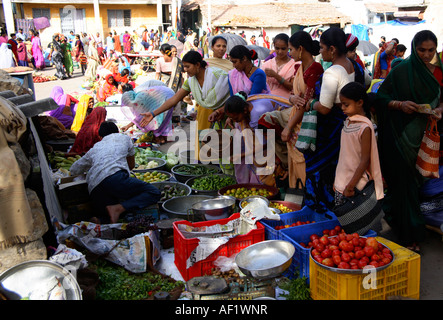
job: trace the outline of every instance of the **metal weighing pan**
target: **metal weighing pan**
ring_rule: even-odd
[[[80,287],[75,278],[69,271],[58,264],[47,260],[33,260],[22,263],[10,268],[2,273],[0,276],[0,282],[5,289],[19,295],[22,299],[28,297],[31,292],[36,292],[48,286],[48,283],[54,282],[54,278],[57,278],[64,288],[66,296],[66,300],[82,300],[82,296]]]
[[[258,279],[269,279],[277,277],[286,271],[289,267],[292,261],[292,258],[295,252],[295,247],[290,242],[281,240],[266,240],[247,247],[238,253],[235,258],[235,261],[241,272],[248,276]]]

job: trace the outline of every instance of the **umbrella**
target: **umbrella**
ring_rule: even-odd
[[[179,57],[184,48],[184,44],[180,41],[176,39],[170,39],[167,43],[176,47],[177,49],[177,56]]]
[[[362,40],[360,40],[359,43],[358,47],[357,45],[357,50],[362,52],[365,56],[371,55],[377,52],[379,48],[372,43],[368,41]]]
[[[245,39],[238,35],[231,33],[224,33],[219,35],[223,37],[227,40],[227,51],[228,55],[230,51],[234,46],[238,45],[242,45],[247,46],[247,43]],[[210,49],[211,47],[211,43],[214,36],[212,36],[208,38],[209,44]]]
[[[258,55],[258,59],[263,60],[265,60],[270,54],[271,50],[267,48],[261,46],[253,45],[247,45],[246,47],[250,49],[250,50],[254,50],[256,51]]]

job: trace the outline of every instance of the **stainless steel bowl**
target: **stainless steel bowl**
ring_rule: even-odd
[[[265,197],[257,195],[253,196],[249,196],[242,199],[240,201],[239,205],[240,209],[243,209],[246,205],[244,206],[242,205],[244,201],[248,202],[248,204],[253,202],[257,202],[265,206],[269,206],[269,200]]]
[[[57,263],[45,260],[32,260],[14,266],[3,272],[0,276],[0,282],[4,288],[17,294],[22,298],[28,297],[31,292],[36,292],[43,288],[55,278],[59,280],[62,285],[66,295],[66,300],[82,300],[82,295],[80,287],[75,278],[69,271],[58,264]]]
[[[323,268],[324,268],[330,271],[343,274],[367,274],[368,272],[367,270],[363,269],[343,269],[332,267],[327,266],[315,260],[313,256],[312,255],[312,249],[314,248],[311,248],[310,253],[310,257],[311,261],[312,261]],[[393,258],[390,263],[380,267],[374,268],[373,268],[369,266],[367,267],[370,268],[378,272],[383,270],[390,266],[394,261],[395,260],[395,256],[391,249],[383,243],[379,242],[384,246],[382,247],[388,248]],[[365,238],[367,237],[363,237],[361,238]]]
[[[166,160],[160,158],[150,157],[145,159],[148,164],[150,161],[154,161],[157,162],[158,165],[155,167],[148,169],[138,169],[139,167],[136,168],[131,171],[138,172],[145,172],[149,170],[164,170],[166,166]]]
[[[187,196],[176,197],[165,201],[162,205],[162,209],[167,213],[170,218],[181,218],[185,220],[191,221],[195,221],[198,217],[193,216],[196,215],[192,211],[192,206],[196,203],[205,200],[211,199],[214,197],[203,195],[191,195]],[[203,218],[199,220],[204,220]]]
[[[238,253],[235,258],[236,263],[241,272],[248,276],[259,279],[268,279],[277,277],[287,270],[291,264],[293,256],[295,252],[295,247],[290,242],[281,240],[266,240],[247,247]]]
[[[170,186],[176,187],[178,190],[183,191],[181,190],[185,191],[185,195],[183,196],[188,196],[190,195],[192,191],[190,187],[185,184],[177,182],[167,181],[161,181],[163,182],[158,182],[150,183],[154,186],[161,191],[163,191],[164,187],[169,185]],[[163,203],[165,201],[159,201],[159,203]]]
[[[235,204],[236,204],[235,200],[228,198],[217,198],[219,197],[207,200],[204,200],[193,204],[192,209],[195,214],[200,215],[205,215],[206,219],[210,220],[214,218],[226,218],[233,214],[235,210]]]

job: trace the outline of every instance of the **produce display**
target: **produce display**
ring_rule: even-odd
[[[292,227],[304,225],[312,223],[315,223],[315,221],[298,221],[288,225],[280,225],[275,227],[275,230],[279,230]]]
[[[137,148],[136,146],[135,151],[136,149],[135,159],[135,163],[139,165],[147,165],[151,160],[148,158],[160,158],[166,161],[166,169],[169,170],[174,166],[178,164],[179,160],[179,158],[173,153],[167,153],[167,154],[160,151],[154,150],[150,148]]]
[[[141,173],[134,173],[136,178],[144,181],[148,183],[159,182],[163,181],[168,180],[169,176],[166,174],[161,172],[155,171],[147,171],[149,172]]]
[[[343,269],[363,269],[366,265],[371,265],[376,268],[389,264],[393,259],[390,249],[379,243],[375,237],[360,237],[357,233],[351,234],[346,234],[340,225],[331,230],[324,230],[322,236],[315,234],[310,235],[310,242],[307,244],[299,244],[306,248],[311,248],[312,257],[319,263],[328,267]]]
[[[34,75],[33,78],[33,82],[36,83],[41,83],[45,82],[58,80],[58,78],[54,76],[46,76]]]
[[[155,218],[149,215],[146,215],[139,217],[132,221],[126,224],[121,236],[122,239],[125,239],[130,238],[138,234],[144,233],[147,232],[151,230],[156,230],[158,229],[157,225],[154,224]]]
[[[98,260],[93,266],[98,274],[100,281],[96,288],[96,300],[141,300],[152,299],[155,293],[161,291],[168,292],[171,296],[179,294],[184,290],[184,283],[180,281],[176,281],[172,278],[151,272],[146,272],[138,274],[133,274],[129,272],[122,267],[114,265],[104,260]]]
[[[69,171],[72,164],[81,158],[81,156],[80,155],[65,157],[63,153],[57,152],[47,153],[48,159],[50,164],[53,169],[64,169]]]
[[[161,197],[160,201],[165,201],[170,199],[174,197],[183,196],[187,195],[186,194],[186,191],[180,188],[179,186],[175,185],[165,185],[161,191]]]
[[[205,176],[198,178],[196,178],[191,186],[192,189],[197,190],[205,190],[207,191],[218,190],[224,187],[235,184],[238,182],[233,177],[217,175],[207,175],[209,176]]]
[[[269,207],[274,208],[275,208],[281,211],[281,213],[286,213],[293,212],[294,210],[287,207],[282,204],[273,202],[270,202]]]
[[[235,188],[227,190],[223,195],[233,196],[237,198],[237,199],[241,199],[245,198],[249,196],[258,195],[265,197],[273,196],[273,193],[266,189],[262,188],[254,188],[248,189],[244,187],[240,187],[242,188]],[[243,204],[242,207],[244,207]]]
[[[135,169],[140,170],[151,169],[155,168],[159,166],[159,162],[157,162],[153,160],[149,161],[146,165],[140,165]]]
[[[184,165],[177,166],[174,170],[175,173],[185,175],[190,175],[194,176],[207,175],[218,173],[218,172],[217,168],[209,167],[200,165],[186,164],[182,164]]]
[[[278,287],[281,289],[287,292],[280,295],[285,298],[287,300],[312,300],[310,290],[309,283],[307,282],[307,278],[303,277],[299,277],[297,273],[292,279],[284,278],[278,282]]]

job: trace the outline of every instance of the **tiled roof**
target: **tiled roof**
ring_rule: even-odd
[[[237,5],[233,4],[223,5],[224,6],[211,4],[211,22],[213,26],[250,27],[287,27],[291,25],[296,25],[309,26],[321,24],[350,23],[352,22],[351,18],[338,11],[335,7],[328,3],[301,3],[297,4],[289,3],[266,3],[250,5]],[[203,16],[207,19],[208,11],[208,7],[205,1],[199,0],[192,0],[182,5],[182,11],[190,11],[200,8]]]

